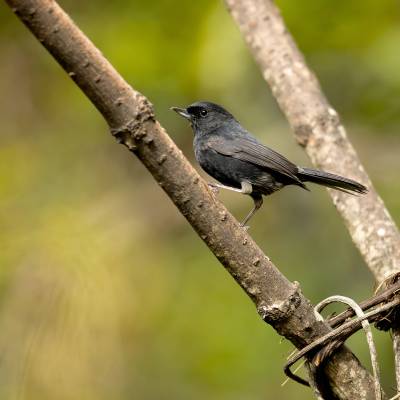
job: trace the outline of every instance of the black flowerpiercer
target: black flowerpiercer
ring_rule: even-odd
[[[239,123],[229,112],[219,105],[209,102],[195,102],[186,108],[171,107],[178,114],[190,121],[194,134],[194,150],[196,158],[202,168],[221,184],[211,183],[211,187],[223,188],[249,195],[254,199],[254,207],[240,225],[245,226],[258,209],[262,206],[263,200],[262,195],[267,196],[287,185],[296,185],[304,189],[308,190],[304,182],[311,182],[349,193],[367,193],[367,188],[356,181],[323,171],[297,166],[280,154],[262,144],[245,129]]]

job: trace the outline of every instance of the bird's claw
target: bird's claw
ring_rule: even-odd
[[[250,227],[249,225],[245,225],[242,223],[240,223],[240,227],[244,229],[246,231],[248,231]]]

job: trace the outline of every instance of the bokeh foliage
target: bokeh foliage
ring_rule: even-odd
[[[0,260],[0,398],[5,399],[217,399],[310,398],[310,392],[291,383],[281,388],[283,362],[292,347],[259,319],[252,304],[208,251],[139,162],[113,140],[95,109],[3,3],[0,7],[0,109],[2,133],[0,137]],[[185,2],[174,0],[64,1],[59,2],[124,77],[154,103],[158,117],[184,152],[193,161],[190,128],[167,109],[173,105],[184,105],[201,98],[223,103],[246,126],[266,142],[299,163],[310,164],[294,142],[287,125],[223,4],[215,1]],[[400,215],[399,160],[400,99],[399,10],[396,0],[373,1],[279,0],[278,5],[334,107],[338,109],[370,175],[397,221]],[[264,250],[290,279],[300,281],[305,295],[316,302],[332,294],[344,294],[359,300],[372,294],[373,282],[324,190],[314,187],[311,194],[289,187],[270,198],[252,224],[251,232]],[[390,339],[382,333],[378,338],[385,386],[393,386]],[[250,199],[224,192],[220,197],[240,219],[251,205]],[[369,362],[362,336],[351,339],[351,345],[363,361]]]

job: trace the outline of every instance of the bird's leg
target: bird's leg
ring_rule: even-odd
[[[251,219],[258,209],[260,209],[263,203],[263,199],[261,194],[250,194],[254,202],[254,206],[253,208],[240,225],[240,226],[245,227],[249,220]]]
[[[260,194],[252,194],[252,185],[247,181],[241,181],[241,189],[234,188],[217,183],[208,183],[209,187],[214,191],[220,188],[229,190],[244,194],[247,194],[251,196],[254,202],[254,207],[239,226],[247,228],[246,224],[252,217],[261,206],[262,206],[263,202],[262,195]]]

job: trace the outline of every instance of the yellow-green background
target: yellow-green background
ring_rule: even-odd
[[[309,399],[312,393],[293,383],[279,387],[284,378],[281,368],[292,347],[259,319],[251,302],[205,247],[142,165],[110,136],[100,115],[2,1],[0,11],[0,398],[44,400],[149,399]],[[190,126],[168,109],[205,98],[222,104],[262,140],[301,164],[310,165],[295,141],[234,24],[221,1],[64,0],[61,4],[128,82],[152,100],[159,120],[193,163]],[[397,0],[303,0],[279,0],[279,5],[290,29],[322,83],[322,87],[335,108],[339,111],[363,162],[396,221],[400,218],[399,152],[400,108],[400,13]],[[270,197],[252,223],[251,234],[286,276],[300,282],[305,295],[314,302],[333,294],[344,294],[360,300],[371,295],[374,283],[325,191],[313,186],[311,194],[292,187]],[[391,343],[388,335],[377,333],[385,389],[393,388]],[[239,219],[252,207],[250,199],[231,193],[221,193],[221,199]],[[349,343],[365,364],[369,365],[364,337],[360,334]]]

